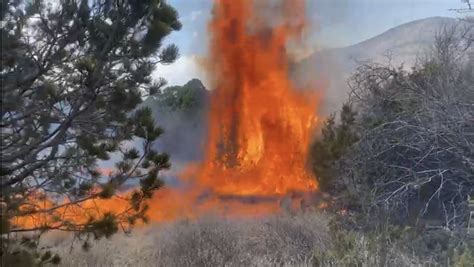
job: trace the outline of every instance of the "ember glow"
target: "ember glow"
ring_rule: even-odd
[[[290,62],[287,49],[289,41],[298,42],[306,26],[303,0],[287,0],[276,6],[274,1],[252,1],[216,0],[212,19],[209,25],[210,36],[209,47],[210,52],[207,67],[213,83],[206,154],[203,162],[189,166],[181,176],[180,188],[166,187],[158,191],[150,201],[149,217],[153,221],[173,220],[179,218],[192,218],[208,212],[230,215],[234,214],[251,216],[279,212],[284,198],[292,205],[297,205],[303,196],[318,191],[317,181],[306,168],[307,156],[311,135],[317,123],[316,111],[318,100],[315,89],[307,90],[296,89],[288,76]],[[85,202],[85,206],[105,211],[123,212],[125,203],[119,197],[108,200],[92,200]],[[266,18],[262,11],[270,12],[271,20]],[[72,211],[74,218],[82,216]]]

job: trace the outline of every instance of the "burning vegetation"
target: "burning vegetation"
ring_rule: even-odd
[[[303,1],[287,1],[282,5],[274,7],[277,21],[272,22],[264,20],[252,1],[216,1],[212,20],[209,25],[210,39],[210,53],[207,65],[213,84],[210,101],[208,138],[203,162],[189,168],[181,177],[182,189],[168,188],[158,193],[151,202],[150,216],[156,219],[185,216],[195,216],[204,212],[223,212],[227,214],[266,214],[278,211],[283,198],[293,198],[293,202],[300,200],[304,194],[310,194],[318,190],[317,182],[306,167],[306,160],[313,130],[317,123],[316,110],[318,100],[315,90],[299,90],[294,87],[288,76],[289,60],[287,45],[289,41],[301,38],[305,28],[304,7]],[[175,195],[173,204],[169,206],[170,195]]]
[[[74,233],[73,241],[80,240],[85,250],[90,249],[90,240],[110,237],[120,230],[128,233],[132,226],[150,221],[160,222],[159,227],[176,225],[167,239],[170,245],[160,247],[174,265],[180,256],[184,265],[214,262],[215,266],[237,265],[258,258],[281,264],[296,264],[376,266],[405,266],[456,262],[471,267],[474,260],[472,239],[466,233],[466,218],[472,219],[472,206],[466,201],[474,193],[472,152],[473,148],[473,22],[466,19],[463,29],[447,29],[435,38],[432,55],[410,70],[375,64],[361,64],[350,80],[353,94],[341,110],[339,120],[332,116],[323,121],[316,113],[319,106],[319,88],[296,88],[289,77],[291,48],[303,41],[306,25],[304,0],[260,1],[216,0],[209,26],[209,53],[205,66],[210,76],[212,91],[201,88],[209,98],[206,142],[202,159],[186,166],[173,185],[165,185],[160,179],[163,170],[170,168],[169,156],[156,150],[155,142],[164,131],[155,125],[151,109],[139,105],[143,99],[162,91],[165,81],[151,82],[154,65],[172,63],[178,55],[177,46],[161,47],[161,41],[171,32],[181,28],[177,12],[164,1],[121,1],[83,0],[69,1],[47,8],[37,1],[26,4],[21,1],[7,2],[9,9],[0,12],[4,22],[1,65],[2,96],[1,191],[0,197],[1,249],[2,263],[33,266],[60,262],[60,257],[38,247],[41,235],[52,230]],[[327,214],[293,213],[294,209],[306,210],[317,205],[327,210]],[[100,168],[100,163],[108,160],[115,161],[115,168]],[[215,223],[201,220],[209,213],[217,216]],[[166,96],[164,103],[173,102],[176,96],[172,92]],[[178,108],[190,104],[187,100],[171,106]],[[313,141],[313,134],[319,127],[322,134]],[[235,224],[220,228],[228,220]],[[279,217],[281,210],[291,211]]]
[[[317,99],[313,92],[298,91],[292,84],[288,76],[289,61],[286,49],[289,40],[300,37],[305,26],[303,1],[288,1],[277,9],[275,14],[279,20],[274,27],[266,21],[261,21],[262,15],[255,10],[251,1],[218,1],[215,6],[213,19],[209,27],[212,36],[210,43],[210,72],[214,78],[214,89],[211,100],[209,134],[206,158],[198,180],[203,186],[208,187],[218,194],[231,195],[284,195],[292,191],[302,191],[317,190],[317,185],[305,168],[306,158],[311,136],[316,120],[315,114]]]
[[[118,171],[111,171],[108,175],[113,177],[108,183],[83,183],[77,190],[87,191],[92,195],[84,199],[58,198],[54,201],[47,192],[28,195],[28,205],[21,205],[20,209],[26,216],[17,216],[14,224],[29,229],[40,229],[44,227],[55,229],[86,230],[87,223],[109,214],[124,227],[147,218],[156,221],[171,220],[184,217],[191,218],[207,212],[214,212],[231,215],[261,215],[278,212],[282,207],[286,209],[299,206],[301,199],[318,191],[317,181],[308,170],[306,160],[313,131],[317,121],[316,111],[318,100],[315,90],[295,89],[288,75],[290,60],[287,49],[288,43],[300,41],[306,27],[304,1],[285,1],[280,5],[264,5],[258,8],[253,1],[215,1],[213,20],[209,24],[210,39],[209,46],[208,70],[213,82],[213,88],[210,99],[209,124],[206,152],[203,161],[188,167],[179,177],[179,187],[166,186],[154,194],[147,192],[133,191],[114,196],[115,190],[120,190],[116,180],[122,170],[129,171],[133,168],[125,161],[117,165]],[[166,168],[167,163],[164,155],[153,153],[145,159]],[[142,188],[156,188],[154,182],[146,178],[141,181]],[[267,19],[261,11],[270,8],[274,11],[273,20]],[[74,222],[65,226],[64,221]]]

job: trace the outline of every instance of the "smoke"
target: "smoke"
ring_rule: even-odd
[[[210,92],[201,87],[203,100],[198,109],[171,109],[151,97],[144,105],[152,108],[156,123],[166,131],[157,141],[156,148],[161,152],[168,152],[171,157],[172,169],[164,174],[166,186],[155,194],[150,203],[150,219],[155,220],[172,219],[185,216],[195,216],[211,210],[225,214],[271,214],[298,204],[305,195],[295,195],[295,192],[318,192],[317,182],[306,167],[307,151],[311,140],[312,132],[318,121],[315,112],[318,105],[318,95],[313,90],[299,91],[290,80],[288,71],[292,60],[290,53],[305,37],[306,23],[304,1],[281,1],[277,6],[275,1],[263,1],[241,2],[229,0],[215,1],[215,14],[209,25],[210,35],[210,54],[206,63],[214,82]],[[267,14],[260,17],[260,11]]]
[[[195,91],[193,95],[195,97],[194,102],[191,107],[175,108],[168,106],[154,98],[148,99],[144,104],[151,108],[155,119],[155,123],[164,130],[163,135],[155,142],[155,147],[158,151],[168,153],[171,159],[172,165],[170,170],[164,172],[165,182],[169,185],[177,185],[179,181],[177,178],[190,163],[196,163],[202,160],[204,153],[204,147],[207,134],[207,121],[209,105],[209,93],[200,80],[193,79],[187,83],[182,87],[188,86]],[[164,90],[176,90],[172,88]]]
[[[207,130],[206,113],[207,106],[203,106],[202,109],[194,112],[185,110],[177,110],[173,111],[158,107],[153,107],[154,115],[157,124],[165,130],[161,138],[159,138],[156,145],[159,149],[168,153],[173,157],[173,160],[180,162],[197,161],[202,158],[204,142]]]

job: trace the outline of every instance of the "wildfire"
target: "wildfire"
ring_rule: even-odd
[[[249,1],[217,0],[214,5],[213,18],[209,25],[210,38],[209,55],[207,67],[213,83],[206,154],[203,163],[187,170],[182,179],[187,183],[189,188],[177,193],[171,189],[165,193],[159,192],[155,198],[159,198],[161,202],[168,203],[167,198],[173,198],[173,207],[158,207],[151,209],[156,219],[180,215],[191,216],[207,211],[222,212],[228,214],[265,214],[277,212],[280,208],[282,198],[288,197],[293,202],[306,193],[318,191],[317,181],[308,172],[305,165],[312,131],[318,122],[315,113],[318,100],[315,90],[299,90],[294,87],[288,76],[290,62],[287,51],[287,44],[300,38],[306,25],[304,14],[304,1],[284,1],[280,6],[271,6],[275,1]],[[272,21],[263,17],[261,11],[272,9]]]
[[[252,1],[216,1],[214,17],[210,24],[211,39],[210,44],[211,60],[210,72],[214,78],[215,86],[211,101],[210,126],[206,160],[199,178],[200,184],[213,190],[218,194],[243,195],[281,195],[293,191],[302,191],[313,190],[317,188],[315,181],[306,173],[305,164],[311,131],[315,122],[315,96],[294,89],[288,77],[289,62],[286,47],[289,40],[300,36],[305,25],[303,1],[288,1],[280,7],[281,21],[276,21],[277,25],[270,25],[268,21],[262,20],[253,5]]]
[[[213,82],[206,156],[202,163],[191,167],[182,176],[183,188],[168,187],[158,191],[150,202],[150,218],[154,221],[170,220],[185,216],[193,217],[206,211],[245,214],[249,215],[274,213],[280,209],[281,199],[289,195],[298,195],[319,190],[317,182],[307,171],[305,165],[312,131],[317,121],[315,113],[318,100],[315,90],[299,90],[294,87],[288,76],[290,62],[287,51],[287,44],[301,37],[306,25],[303,0],[287,0],[277,7],[271,4],[275,1],[251,1],[217,0],[214,5],[213,18],[209,25],[210,38],[209,47],[208,69]],[[90,206],[119,211],[123,208],[123,202],[116,200],[98,200],[87,202]],[[271,11],[271,19],[266,18],[261,10]]]

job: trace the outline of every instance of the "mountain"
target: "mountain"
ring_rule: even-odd
[[[326,88],[324,96],[324,102],[322,108],[322,113],[328,113],[333,112],[339,108],[342,102],[346,100],[349,92],[347,84],[347,80],[356,68],[358,62],[370,61],[378,63],[389,63],[395,66],[402,66],[406,69],[412,67],[418,60],[423,58],[430,50],[437,34],[458,24],[460,22],[454,18],[438,17],[433,17],[414,21],[398,26],[372,38],[354,45],[340,48],[328,49],[319,51],[312,54],[295,65],[292,74],[294,79],[299,85],[304,87],[308,85],[316,86]]]
[[[388,63],[387,55],[391,55],[391,64],[397,66],[404,63],[405,69],[413,66],[418,58],[422,58],[431,48],[437,33],[443,30],[443,27],[451,27],[458,23],[457,19],[434,17],[404,24],[389,30],[377,36],[357,44],[346,47],[323,50],[313,54],[292,66],[292,78],[300,87],[313,88],[324,88],[323,102],[320,113],[327,114],[339,110],[341,105],[347,98],[349,90],[346,82],[357,66],[357,61],[365,61],[370,60],[381,63]],[[190,161],[198,161],[203,155],[203,149],[207,126],[207,115],[210,93],[199,80],[194,79],[182,86],[171,86],[165,89],[156,96],[148,98],[143,105],[152,108],[156,122],[165,130],[163,136],[158,139],[157,146],[161,151],[170,152],[173,162],[171,177],[183,165]]]

